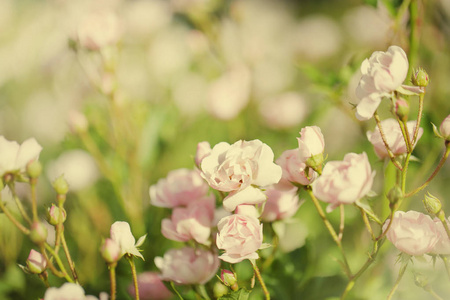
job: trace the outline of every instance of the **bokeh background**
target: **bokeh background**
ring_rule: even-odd
[[[360,77],[360,63],[375,50],[385,51],[391,45],[399,45],[407,52],[414,51],[412,67],[424,67],[432,78],[425,97],[424,134],[414,152],[419,161],[412,164],[408,184],[412,188],[422,183],[432,171],[443,150],[443,143],[433,136],[431,122],[438,125],[450,113],[450,0],[417,1],[418,15],[415,19],[418,37],[417,47],[410,44],[411,20],[407,0],[361,1],[177,0],[138,0],[64,1],[0,0],[0,135],[19,142],[34,136],[44,148],[40,157],[45,170],[39,182],[39,199],[42,218],[55,197],[50,183],[63,172],[72,189],[68,195],[66,233],[81,280],[88,295],[110,290],[107,269],[98,252],[102,239],[108,237],[110,225],[118,219],[130,222],[136,237],[148,233],[143,253],[146,260],[138,263],[138,271],[156,270],[153,259],[179,243],[169,241],[160,234],[161,219],[170,215],[170,210],[149,206],[148,188],[173,169],[193,167],[197,142],[207,141],[212,145],[222,141],[233,143],[240,139],[259,139],[270,146],[277,157],[285,150],[297,147],[298,132],[304,125],[320,126],[325,137],[327,160],[340,160],[348,152],[367,152],[373,168],[377,171],[375,188],[377,211],[384,217],[387,213],[386,191],[392,186],[393,173],[375,155],[365,135],[366,130],[373,130],[374,122],[356,122],[352,105],[357,103],[354,92]],[[277,253],[272,263],[262,270],[273,299],[331,299],[341,294],[347,282],[334,258],[340,255],[311,204],[306,200],[294,217],[300,225],[289,234],[298,242]],[[33,244],[15,228],[0,214],[0,299],[37,299],[43,296],[45,288],[38,278],[23,273],[16,264],[23,265]],[[385,245],[376,263],[355,286],[349,299],[385,299],[397,275],[397,251],[390,245]],[[396,294],[397,299],[429,299],[429,295],[414,284],[413,270],[425,274],[437,292],[448,294],[448,282],[440,264],[417,262],[409,269]],[[354,270],[364,262],[370,249],[370,240],[356,208],[348,207],[344,245]],[[87,50],[79,44],[80,26],[117,37],[117,43],[102,50]],[[450,166],[446,165],[429,188],[450,210],[447,197]],[[119,299],[130,299],[126,292],[131,279],[127,264],[119,263]],[[235,266],[244,285],[252,276],[250,267],[244,262]],[[117,17],[117,23],[106,33],[100,19],[111,12]],[[405,207],[424,212],[420,193]],[[26,204],[29,200],[29,188],[25,185],[17,189]],[[415,119],[417,100],[411,98],[411,119]],[[389,116],[389,106],[385,103],[380,112],[383,119]],[[339,215],[334,212],[329,215],[333,224],[339,224]],[[250,298],[261,299],[261,292],[257,287]],[[53,278],[54,285],[62,283]]]

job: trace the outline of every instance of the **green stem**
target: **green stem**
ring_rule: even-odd
[[[412,145],[414,147],[417,141],[418,134],[423,113],[424,100],[425,92],[419,94],[419,102],[418,115],[416,123],[414,130],[413,140]]]
[[[28,229],[19,222],[7,208],[2,201],[0,195],[0,208],[10,221],[20,230],[26,235],[28,235],[30,234],[30,230]]]
[[[376,240],[374,233],[370,224],[370,222],[365,211],[361,208],[360,207],[360,211],[365,225],[367,229],[371,236],[372,240]]]
[[[255,260],[250,260],[251,263],[253,267],[255,274],[259,281],[263,290],[264,295],[266,300],[270,300],[270,295],[269,291],[268,291],[264,281],[258,268]]]
[[[69,267],[71,270],[73,278],[76,283],[78,283],[78,276],[75,267],[74,263],[72,260],[67,244],[65,239],[64,232],[62,232],[61,235],[61,240],[64,252],[66,256]]]
[[[338,237],[339,241],[342,241],[343,234],[344,230],[345,222],[345,211],[343,203],[342,205],[341,203],[339,207],[340,213],[340,221],[339,232]]]
[[[46,271],[45,271],[40,274],[38,274],[39,277],[43,282],[47,289],[48,288],[50,287],[50,285],[48,281],[48,275]]]
[[[109,300],[116,300],[116,271],[115,273],[117,263],[113,263],[109,265],[108,266],[109,270],[110,284],[110,291],[111,299]]]
[[[418,5],[417,0],[412,0],[409,7],[410,19],[410,34],[409,39],[410,43],[409,52],[408,58],[410,66],[415,66],[417,62],[418,49],[419,45],[419,30],[418,25],[420,21],[418,13]],[[410,77],[413,69],[410,69],[407,76]]]
[[[203,299],[207,300],[211,300],[207,292],[204,284],[200,284],[196,286],[196,289],[199,294],[202,298]]]
[[[14,183],[12,183],[8,184],[8,188],[9,187],[12,194],[15,202],[19,210],[19,211],[26,222],[28,222],[31,226],[32,222],[30,218],[26,212],[19,198],[16,193]]]
[[[440,255],[441,259],[443,260],[446,271],[449,278],[450,280],[450,268],[449,264],[448,259],[445,255]]]
[[[30,179],[31,193],[32,211],[33,221],[36,222],[38,221],[37,206],[37,199],[36,190],[37,178],[32,178]]]
[[[390,300],[394,294],[399,285],[400,282],[406,270],[408,263],[409,262],[404,262],[406,263],[403,263],[399,271],[399,273],[396,281],[389,294],[387,298],[387,300]]]
[[[390,148],[389,144],[387,142],[386,137],[383,130],[381,125],[381,121],[377,112],[378,111],[375,111],[374,116],[374,118],[376,122],[378,128],[383,142],[387,151],[388,155],[390,159],[393,164],[397,169],[402,170],[402,168],[398,162],[397,162],[393,153]]]
[[[177,295],[180,300],[184,300],[184,299],[181,295],[177,290],[175,287],[175,286],[173,281],[170,281],[170,286],[173,292]]]
[[[136,269],[134,261],[132,256],[127,254],[125,256],[128,261],[129,261],[131,269],[132,275],[133,280],[135,289],[136,296],[135,297],[136,300],[139,300],[139,289],[138,285]]]
[[[41,246],[41,252],[44,256],[47,262],[50,269],[53,273],[55,275],[59,277],[63,277],[69,282],[73,283],[73,281],[66,271],[64,266],[59,256],[54,251],[46,242],[45,245],[45,249],[44,246]],[[57,270],[52,262],[48,257],[45,250],[48,250],[56,261],[61,271]]]

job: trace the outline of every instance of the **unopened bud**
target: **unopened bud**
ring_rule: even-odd
[[[35,244],[39,245],[45,242],[48,234],[47,229],[43,223],[36,221],[31,226],[30,234],[30,238]]]
[[[410,108],[409,109],[409,104],[405,99],[401,98],[395,102],[395,113],[402,121],[406,121],[408,117]]]
[[[311,168],[315,171],[319,173],[321,173],[324,159],[323,157],[323,153],[318,153],[320,154],[313,155],[306,160],[306,166]]]
[[[429,193],[427,194],[426,194],[423,200],[423,203],[428,213],[434,216],[437,216],[441,210],[442,209],[442,205],[439,199]]]
[[[390,207],[392,208],[396,206],[400,202],[403,197],[403,193],[399,186],[396,185],[388,192],[387,197],[390,203]]]
[[[56,226],[60,221],[60,217],[61,219],[61,223],[64,223],[66,219],[66,212],[63,207],[61,210],[58,206],[57,206],[53,204],[52,205],[48,210],[48,215],[47,213],[48,218],[48,222],[52,225]]]
[[[429,77],[427,73],[423,68],[420,68],[416,70],[415,69],[411,77],[411,82],[416,86],[422,87],[426,87],[428,85],[429,81]]]
[[[216,299],[218,299],[227,294],[228,294],[229,290],[227,287],[218,281],[214,284],[213,291],[214,295]]]
[[[231,289],[235,291],[239,289],[238,288],[236,274],[228,270],[222,270],[221,273],[221,279],[223,283],[227,286],[231,287]]]
[[[100,249],[100,252],[104,260],[109,264],[117,262],[120,259],[121,255],[121,249],[119,244],[115,241],[109,238],[105,240],[104,241]]]
[[[440,135],[447,141],[450,141],[450,115],[446,117],[441,124],[439,130]]]
[[[60,195],[64,195],[68,193],[69,188],[68,184],[63,175],[62,175],[56,179],[53,183],[53,188],[55,189],[56,193]]]
[[[40,274],[46,270],[47,266],[47,262],[44,256],[40,253],[32,249],[29,254],[28,258],[26,262],[29,271],[34,274]]]
[[[38,178],[40,175],[42,171],[42,165],[38,160],[34,160],[34,161],[29,162],[26,167],[27,174],[28,174],[30,178]]]

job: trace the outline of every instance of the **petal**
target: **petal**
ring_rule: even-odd
[[[259,189],[252,186],[250,186],[242,190],[237,192],[233,192],[223,199],[223,205],[226,210],[231,212],[235,210],[238,205],[245,204],[257,204],[265,202],[267,198],[265,194]]]

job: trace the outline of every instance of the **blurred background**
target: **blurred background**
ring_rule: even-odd
[[[442,142],[434,137],[430,122],[438,125],[450,113],[450,0],[418,1],[417,31],[419,38],[417,47],[411,48],[410,40],[411,20],[407,0],[284,1],[254,0],[100,0],[96,1],[78,0],[0,0],[0,134],[19,143],[33,136],[44,147],[40,157],[45,170],[39,181],[39,199],[42,218],[56,197],[50,183],[63,172],[70,185],[67,206],[66,233],[82,283],[88,295],[110,290],[107,269],[98,252],[102,239],[108,237],[110,225],[119,219],[130,222],[136,237],[148,233],[143,253],[146,260],[138,263],[138,271],[156,270],[153,259],[179,243],[167,240],[160,233],[161,219],[170,215],[170,211],[149,205],[148,188],[173,169],[193,167],[197,142],[208,141],[213,147],[217,142],[260,139],[272,148],[277,159],[284,150],[296,148],[299,129],[309,125],[319,125],[325,137],[328,160],[341,160],[345,153],[365,151],[377,173],[375,188],[378,213],[385,214],[387,205],[384,196],[392,176],[377,158],[365,134],[375,126],[373,121],[359,122],[354,117],[353,104],[358,103],[354,91],[360,79],[359,66],[375,50],[386,51],[390,45],[400,45],[406,52],[415,51],[410,67],[424,67],[432,79],[425,98],[424,133],[414,153],[420,162],[412,162],[408,186],[415,187],[421,184],[432,171],[443,150]],[[293,232],[304,241],[277,254],[271,265],[263,272],[273,299],[330,299],[341,294],[347,282],[339,265],[333,258],[340,255],[311,204],[307,200],[294,216],[306,230]],[[33,244],[14,228],[4,216],[0,214],[0,299],[36,299],[43,296],[45,288],[38,278],[23,273],[16,264],[24,264]],[[390,245],[385,245],[375,266],[361,278],[349,299],[385,299],[397,275],[396,250]],[[358,211],[350,206],[346,211],[344,246],[355,270],[364,263],[370,248],[370,237],[365,230]],[[436,291],[448,293],[448,283],[438,262],[434,271],[431,263],[413,265],[417,272],[426,274]],[[428,294],[414,284],[414,275],[410,272],[403,278],[395,299],[428,299]],[[428,189],[448,207],[450,203],[446,198],[450,169],[448,163]],[[119,299],[130,299],[126,292],[131,279],[127,264],[119,263]],[[244,262],[235,266],[243,282],[252,278],[251,270]],[[424,212],[420,193],[411,199],[409,208]],[[29,188],[17,186],[24,203],[29,203]],[[411,120],[417,112],[417,100],[411,98]],[[380,112],[382,118],[389,117],[389,107],[385,103]],[[339,224],[339,215],[334,212],[329,215],[333,224]],[[261,299],[261,291],[255,288],[251,299]]]

